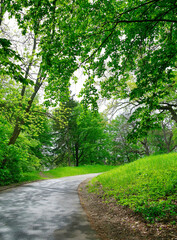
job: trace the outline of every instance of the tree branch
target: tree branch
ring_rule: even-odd
[[[105,43],[113,33],[115,29],[119,23],[135,23],[152,22],[157,22],[155,23],[162,22],[166,22],[177,23],[177,20],[163,19],[164,18],[160,19],[154,19],[136,20],[119,20],[115,21],[116,24],[110,29],[106,31],[111,31],[110,33],[103,41],[100,45],[90,56],[80,63],[79,67],[81,67],[81,65],[85,63],[94,56],[97,51],[98,53],[98,51]],[[119,18],[123,15],[130,12],[140,8],[143,6],[147,5],[151,3],[155,3],[159,1],[160,0],[153,0],[148,2],[147,2],[131,9],[119,14],[118,15]],[[176,4],[175,7],[175,8],[169,10],[168,12],[176,8]]]
[[[115,22],[118,23],[135,23],[150,22],[166,22],[177,23],[177,20],[163,19],[147,19],[143,20],[119,20]]]
[[[29,62],[28,66],[25,73],[25,78],[26,80],[29,74],[29,72],[33,62],[34,56],[36,49],[37,44],[36,41],[36,37],[34,37],[33,47],[32,52],[32,57]],[[21,92],[21,95],[23,99],[25,93],[26,87],[26,85],[23,85]]]

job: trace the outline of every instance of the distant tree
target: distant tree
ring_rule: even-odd
[[[56,157],[56,165],[65,162],[69,165],[73,164],[78,167],[80,164],[84,164],[105,163],[107,159],[109,154],[106,145],[109,139],[108,135],[105,131],[105,122],[103,118],[98,114],[93,113],[90,111],[84,112],[80,104],[72,100],[71,100],[62,105],[62,108],[55,112],[56,119],[63,118],[65,119],[65,122],[61,124],[61,122],[57,120],[54,125],[54,130],[55,142],[54,146],[55,146],[54,152]]]
[[[111,152],[112,160],[113,164],[125,162],[130,162],[135,160],[141,157],[148,156],[153,154],[157,154],[168,153],[176,150],[177,145],[174,139],[172,130],[174,126],[172,122],[168,118],[158,123],[158,126],[152,130],[148,130],[147,136],[142,136],[137,138],[132,141],[132,129],[134,128],[133,123],[128,122],[128,118],[123,115],[120,115],[110,122],[108,126],[109,133],[112,138],[112,145]]]
[[[109,134],[111,135],[112,139],[112,160],[114,164],[133,161],[145,155],[149,155],[149,150],[147,153],[147,148],[148,148],[146,139],[142,139],[138,141],[134,142],[129,141],[128,137],[133,128],[132,124],[129,123],[127,118],[126,118],[122,115],[120,115],[110,122],[109,127]]]
[[[151,148],[151,153],[160,154],[164,153],[168,153],[176,150],[177,148],[177,144],[174,139],[173,134],[174,136],[173,132],[174,124],[167,118],[161,122],[159,128],[149,131],[148,136],[148,141],[150,150]]]

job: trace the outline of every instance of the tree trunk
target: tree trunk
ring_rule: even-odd
[[[34,91],[31,96],[30,101],[29,99],[28,104],[25,110],[25,113],[29,113],[30,110],[34,100],[41,86],[43,81],[42,80],[40,76],[40,74],[41,70],[39,69],[38,75],[35,86],[34,87]],[[25,123],[24,119],[20,120],[21,119],[17,118],[16,124],[12,135],[9,141],[8,145],[15,144],[16,140],[18,137],[21,131],[21,126]]]
[[[21,125],[24,123],[21,121],[17,120],[13,133],[9,141],[8,145],[12,145],[15,144],[16,140],[18,137],[21,131]]]
[[[71,166],[71,157],[70,159],[71,155],[71,150],[69,144],[69,139],[67,139],[67,143],[68,153],[68,166]]]
[[[21,127],[24,123],[24,122],[23,118],[21,121],[19,118],[17,118],[15,128],[14,126],[14,130],[8,144],[9,145],[15,144],[16,140],[18,137],[21,131]],[[39,84],[40,72],[41,71],[39,68],[39,70],[33,94],[31,96],[30,100],[28,101],[28,105],[25,111],[27,113],[29,112],[34,99],[41,85]],[[33,62],[34,56],[36,50],[37,44],[36,37],[34,37],[33,47],[32,52],[32,57],[29,63],[25,72],[25,78],[27,78],[29,74],[29,72]],[[22,100],[23,98],[25,93],[26,87],[25,85],[22,86],[21,94]],[[21,104],[18,105],[21,106]]]
[[[80,166],[79,165],[79,153],[78,155],[79,151],[78,143],[76,143],[75,146],[75,152],[76,156],[75,154],[76,158],[76,167]]]
[[[4,5],[4,0],[1,0],[0,5],[0,26],[1,26],[3,18],[4,11],[3,6],[4,8],[3,3]]]
[[[146,137],[144,141],[141,141],[141,143],[144,147],[145,151],[145,155],[149,156],[150,155],[149,148],[147,141],[147,139]]]
[[[170,151],[170,143],[168,141],[165,127],[164,123],[162,121],[162,126],[164,138],[167,150],[168,154]]]

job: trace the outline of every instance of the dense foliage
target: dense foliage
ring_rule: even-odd
[[[118,164],[132,161],[145,155],[161,153],[168,153],[176,150],[177,141],[176,124],[177,120],[176,73],[176,37],[177,33],[176,0],[151,0],[123,1],[109,0],[77,0],[73,1],[57,0],[15,0],[0,1],[0,185],[19,181],[24,172],[49,168],[59,165],[106,164]],[[87,77],[81,92],[82,104],[70,99],[70,81],[78,81],[75,72],[78,68],[82,69]],[[112,121],[109,117],[93,111],[97,109],[97,101],[100,97],[114,101],[108,111],[124,109],[123,113]],[[87,106],[92,105],[92,110]]]
[[[89,76],[83,92],[85,98],[85,102],[91,102],[94,100],[93,96],[97,96],[99,92],[105,98],[119,99],[117,107],[129,106],[132,113],[130,120],[135,122],[132,132],[136,138],[143,134],[147,135],[147,130],[155,124],[157,119],[163,119],[166,114],[170,114],[173,120],[177,123],[176,80],[176,40],[177,33],[176,4],[174,0],[164,1],[166,0],[138,1],[103,1],[94,1],[89,10],[92,17],[87,26],[87,38],[84,43],[92,48],[92,54],[88,58],[86,62],[86,71]],[[95,82],[100,83],[100,89],[97,89]],[[95,15],[96,11],[97,17]]]
[[[55,141],[54,145],[55,147],[53,151],[55,156],[55,164],[66,164],[78,166],[81,164],[103,164],[108,162],[109,157],[109,148],[108,150],[109,142],[109,137],[105,130],[106,122],[100,114],[91,112],[90,110],[84,111],[80,104],[71,99],[71,100],[62,105],[59,110],[55,110],[55,117],[64,116],[66,121],[60,122],[55,122],[53,128],[53,132]]]

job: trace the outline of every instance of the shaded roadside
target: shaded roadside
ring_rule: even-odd
[[[44,179],[35,180],[31,181],[27,181],[16,183],[11,184],[3,186],[0,186],[0,192],[13,188],[20,187],[18,186],[23,186],[24,184],[36,182],[45,180],[50,179],[49,176],[46,175],[42,172],[39,173],[39,175]]]
[[[0,192],[2,192],[6,190],[14,188],[25,185],[26,184],[36,182],[43,181],[47,179],[41,179],[39,180],[31,181],[27,181],[23,182],[15,183],[3,186],[0,186]]]

